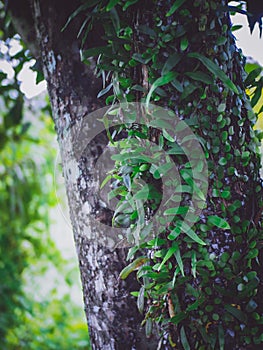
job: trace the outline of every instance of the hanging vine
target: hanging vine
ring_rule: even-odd
[[[114,158],[115,168],[102,185],[111,180],[112,190],[108,197],[119,199],[113,219],[113,225],[130,228],[130,235],[127,239],[134,243],[126,257],[130,263],[119,276],[124,279],[136,270],[142,288],[132,294],[137,298],[138,309],[145,315],[144,323],[147,336],[151,336],[153,322],[158,324],[160,332],[160,347],[165,344],[177,349],[255,349],[263,342],[262,289],[263,275],[260,266],[262,259],[262,185],[258,172],[260,161],[258,148],[260,134],[252,129],[256,119],[244,90],[246,86],[257,86],[251,103],[256,103],[261,92],[261,79],[256,79],[260,71],[253,71],[244,79],[244,58],[236,46],[232,35],[225,3],[205,0],[145,1],[98,0],[85,2],[72,14],[67,24],[80,14],[86,16],[78,34],[82,39],[82,59],[87,65],[96,58],[96,72],[102,79],[102,89],[98,95],[109,106],[124,102],[143,102],[148,107],[150,102],[169,109],[192,129],[201,144],[208,166],[208,176],[209,188],[206,199],[206,206],[198,218],[194,218],[191,228],[183,221],[189,208],[195,185],[192,172],[182,150],[166,131],[163,121],[151,125],[123,124],[121,130],[125,129],[128,137],[119,144],[120,154]],[[164,217],[160,219],[162,229],[156,237],[151,236],[152,226],[147,224],[160,205],[162,194],[162,176],[170,170],[168,159],[155,168],[151,163],[151,158],[140,156],[148,141],[156,143],[156,159],[160,148],[165,149],[178,166],[183,188],[183,198],[173,197],[173,205],[166,209],[165,216],[173,215],[174,219],[167,225]],[[103,29],[102,42],[89,48],[89,37],[102,23]],[[115,131],[110,137],[111,141],[119,133]],[[136,195],[131,194],[136,184]],[[140,184],[140,180],[146,182],[147,186]],[[177,186],[174,179],[170,186]],[[202,166],[199,170],[200,178],[203,170]],[[200,191],[200,200],[204,194]]]

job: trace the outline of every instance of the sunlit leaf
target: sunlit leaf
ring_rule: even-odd
[[[230,229],[230,225],[228,224],[226,220],[223,219],[218,216],[215,215],[211,215],[207,217],[207,223],[211,225],[216,226],[222,229]]]

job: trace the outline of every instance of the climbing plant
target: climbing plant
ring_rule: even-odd
[[[130,262],[119,276],[124,279],[136,270],[141,287],[139,291],[134,291],[139,309],[145,316],[143,323],[149,338],[156,324],[160,333],[160,347],[165,346],[182,349],[257,349],[263,341],[263,327],[261,287],[263,277],[261,269],[262,257],[262,183],[259,176],[260,158],[259,153],[260,133],[252,129],[256,118],[244,88],[254,86],[252,105],[257,103],[261,90],[261,79],[256,79],[260,71],[252,71],[246,77],[243,68],[245,59],[235,45],[225,1],[187,0],[165,1],[142,1],[98,0],[83,2],[70,17],[65,27],[77,16],[83,16],[83,22],[78,35],[82,42],[81,56],[84,63],[91,65],[95,59],[97,75],[102,78],[102,89],[98,95],[109,107],[111,114],[122,115],[125,107],[116,107],[116,103],[142,102],[146,112],[147,123],[133,123],[131,119],[114,130],[108,129],[109,141],[118,145],[120,153],[114,157],[115,167],[104,182],[111,181],[112,190],[109,194],[109,199],[118,198],[118,203],[111,223],[117,227],[129,227],[129,237],[124,237],[131,245],[127,258]],[[197,187],[192,168],[177,140],[170,135],[162,118],[156,118],[152,123],[150,102],[171,111],[168,117],[181,119],[191,129],[202,146],[208,169],[208,192],[199,191],[199,199],[207,202],[198,218],[193,212],[191,225],[185,222],[185,218],[191,207],[192,196]],[[152,237],[149,222],[160,206],[164,186],[176,187],[176,180],[162,184],[162,179],[170,171],[172,162],[177,165],[181,181],[180,197],[175,193],[160,220],[160,231]],[[159,150],[163,149],[169,155],[157,167],[152,165],[153,158],[142,155],[149,140],[156,145],[152,147],[157,159],[162,160]],[[97,43],[90,46],[89,39],[94,33],[102,33]],[[196,163],[195,168],[199,166],[199,181],[206,182],[201,176],[204,169],[202,164]],[[125,139],[117,143],[118,138],[125,130]],[[106,129],[108,120],[104,118]]]

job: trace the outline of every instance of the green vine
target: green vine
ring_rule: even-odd
[[[258,175],[259,163],[259,134],[251,129],[256,119],[244,90],[245,86],[241,74],[244,62],[241,53],[236,49],[226,14],[216,1],[197,0],[155,1],[84,1],[70,18],[69,22],[82,11],[87,15],[79,32],[82,37],[82,60],[87,64],[96,59],[97,74],[102,78],[103,87],[98,96],[114,109],[115,103],[144,102],[147,110],[151,102],[171,110],[171,119],[176,115],[192,129],[202,146],[208,166],[209,189],[206,199],[206,205],[198,219],[193,214],[191,226],[184,222],[195,188],[195,178],[182,150],[169,134],[163,119],[150,119],[151,113],[147,114],[148,124],[123,123],[121,130],[126,130],[128,136],[118,143],[120,153],[113,157],[116,167],[104,182],[111,181],[112,190],[109,195],[109,199],[117,198],[119,202],[113,217],[113,226],[129,227],[130,233],[126,239],[132,243],[127,259],[130,263],[119,276],[123,279],[136,270],[141,289],[134,292],[140,312],[145,316],[144,323],[147,336],[151,335],[153,324],[157,322],[162,343],[178,349],[254,349],[263,342],[262,329],[263,322],[261,292],[263,275],[260,270],[262,238],[261,218],[262,208],[262,185]],[[178,165],[183,189],[183,198],[174,195],[159,221],[160,229],[157,235],[151,236],[153,228],[149,223],[160,205],[162,194],[161,178],[171,170],[171,160],[162,161],[161,148],[170,155],[174,163]],[[246,86],[255,86],[252,105],[256,104],[261,94],[262,78],[258,79],[259,69],[249,73],[245,81]],[[90,33],[97,28],[98,23],[103,23],[103,41],[96,47],[87,48]],[[153,158],[141,155],[148,146],[154,154],[160,165],[153,166]],[[177,187],[176,179],[171,179],[167,186]],[[203,200],[204,193],[200,189],[199,200]],[[110,136],[113,143],[116,131]],[[173,215],[171,223],[166,217]],[[202,166],[199,171],[201,181],[202,170]]]

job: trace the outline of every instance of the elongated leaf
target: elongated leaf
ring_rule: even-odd
[[[176,52],[170,56],[169,57],[165,63],[162,69],[162,70],[161,74],[163,75],[170,71],[179,63],[182,58],[182,56],[181,54]]]
[[[163,128],[163,133],[164,139],[165,137],[168,141],[173,142],[174,142],[174,138],[164,129]]]
[[[195,301],[195,302],[188,306],[186,310],[188,311],[192,311],[198,309],[201,304],[205,301],[205,298],[203,297],[200,298]]]
[[[185,87],[184,87],[181,97],[181,99],[185,99],[186,98],[194,92],[198,87],[199,86],[194,85],[194,83],[193,83],[189,85],[188,85]]]
[[[182,260],[179,248],[178,243],[175,242],[174,245],[175,246],[177,247],[176,251],[174,253],[175,257],[181,272],[182,276],[185,276],[184,271],[183,261]]]
[[[149,338],[151,336],[152,332],[152,321],[149,317],[146,321],[145,328],[146,337]]]
[[[171,124],[168,124],[170,123],[162,119],[155,119],[157,120],[152,120],[149,124],[149,126],[160,128],[166,129],[170,130],[171,128]]]
[[[145,289],[143,285],[140,289],[137,300],[137,306],[140,313],[143,313],[144,307],[144,295]]]
[[[247,318],[246,314],[242,312],[242,311],[231,305],[225,305],[225,309],[236,318],[243,323],[245,323],[247,319]]]
[[[181,230],[194,241],[199,244],[202,245],[206,245],[206,243],[200,239],[197,235],[185,222],[181,222]]]
[[[109,92],[113,85],[113,83],[110,83],[106,88],[102,90],[98,93],[97,98],[98,98],[104,95]]]
[[[186,318],[187,316],[188,315],[184,312],[180,312],[178,313],[173,317],[170,319],[170,323],[171,322],[176,325]]]
[[[85,3],[76,9],[69,17],[66,23],[62,29],[60,30],[63,31],[64,31],[71,21],[82,11],[84,11],[90,7],[94,6],[100,1],[98,0],[93,0],[95,1],[90,1]]]
[[[146,99],[146,106],[148,106],[151,98],[152,94],[157,87],[170,83],[176,76],[178,74],[175,72],[168,72],[159,78],[153,83],[149,92]]]
[[[196,277],[196,265],[197,267],[196,253],[194,250],[192,253],[191,259],[191,263],[192,273],[194,277],[195,279]]]
[[[181,233],[181,229],[179,227],[175,227],[177,228],[173,229],[171,233],[169,234],[168,239],[171,240],[175,240]]]
[[[262,89],[261,85],[258,85],[255,91],[251,100],[251,104],[253,108],[258,102],[261,96],[262,90]]]
[[[143,256],[136,259],[122,270],[119,276],[122,279],[126,279],[133,271],[137,269],[142,265],[150,259],[148,258],[144,256]]]
[[[113,7],[110,11],[110,14],[111,20],[113,24],[114,28],[117,33],[119,33],[120,27],[120,20],[117,10],[114,8]],[[114,40],[116,40],[116,37],[114,37]]]
[[[173,87],[175,87],[181,94],[184,90],[184,89],[181,83],[176,79],[174,79],[171,83]]]
[[[186,0],[176,0],[166,15],[168,17],[170,16],[181,7]]]
[[[181,337],[181,341],[183,346],[185,350],[191,350],[190,347],[189,343],[187,339],[184,327],[183,325],[180,332]]]
[[[263,68],[259,67],[255,69],[250,72],[246,78],[244,84],[245,82],[245,86],[247,86],[247,87],[251,85],[260,74],[262,70],[262,69]]]
[[[223,328],[221,325],[219,325],[218,330],[218,334],[219,346],[220,350],[224,350],[225,349],[224,344],[225,346],[225,336]]]
[[[148,199],[149,195],[149,186],[146,184],[143,188],[136,192],[133,197],[134,200],[143,200],[143,201]]]
[[[80,29],[79,30],[78,35],[77,33],[77,37],[78,39],[81,35],[88,22],[90,21],[90,16],[88,16],[82,24]],[[87,27],[88,32],[89,31],[91,27],[91,25]]]
[[[156,37],[156,34],[154,30],[153,29],[146,25],[140,25],[138,28],[140,32],[153,37]]]
[[[198,71],[194,72],[186,72],[185,74],[191,78],[195,80],[200,81],[207,84],[211,84],[213,83],[213,79],[207,74],[201,71]]]
[[[172,257],[175,252],[175,251],[179,249],[178,246],[178,244],[174,244],[172,245],[174,246],[170,247],[162,261],[159,267],[158,266],[158,271],[160,271],[163,266],[167,261],[168,260]]]
[[[188,212],[189,208],[190,207],[184,206],[177,206],[179,207],[170,208],[166,210],[165,209],[164,215],[184,215]]]
[[[107,175],[106,177],[101,184],[100,188],[102,189],[108,182],[109,181],[113,178],[112,174]]]
[[[207,220],[208,224],[216,226],[222,229],[230,229],[230,225],[223,219],[217,216],[213,215],[209,216],[208,216]]]
[[[236,86],[224,72],[212,61],[208,58],[198,53],[189,53],[188,56],[189,57],[198,59],[204,66],[218,78],[225,84],[225,86],[232,90],[235,93],[239,95],[239,92],[237,87]]]

